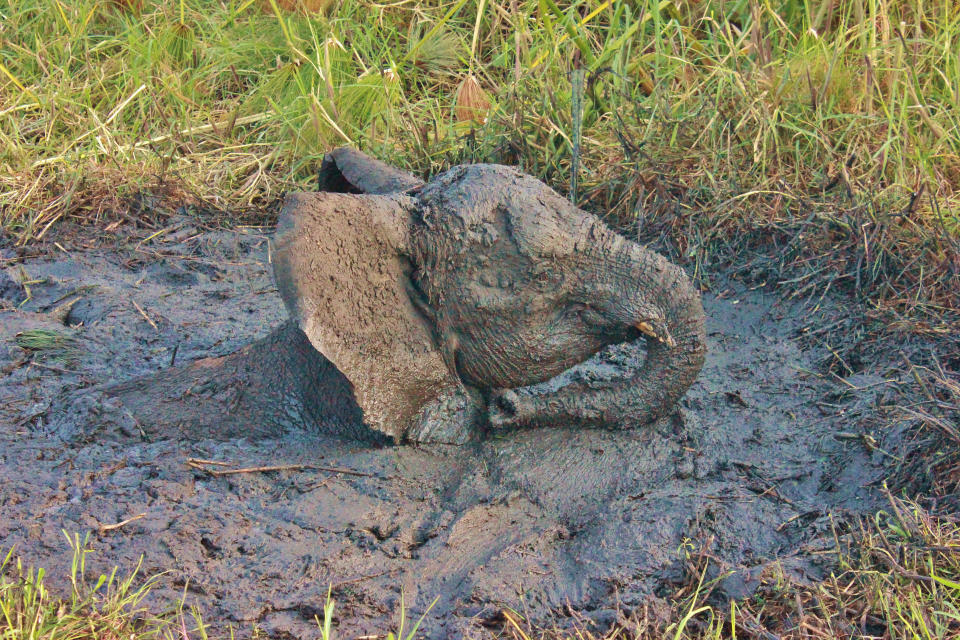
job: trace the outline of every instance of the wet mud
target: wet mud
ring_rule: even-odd
[[[69,551],[62,532],[91,532],[89,571],[131,570],[143,556],[143,575],[166,572],[150,599],[156,608],[185,594],[217,632],[232,624],[244,636],[256,625],[274,637],[315,637],[329,586],[337,603],[337,620],[346,637],[383,631],[395,625],[401,597],[414,619],[430,608],[422,627],[430,637],[482,636],[507,606],[535,621],[556,623],[572,608],[603,626],[615,621],[617,613],[670,594],[684,581],[682,553],[691,546],[710,550],[712,576],[722,576],[718,597],[746,597],[756,588],[759,573],[776,561],[795,579],[817,579],[833,542],[832,517],[871,512],[880,502],[874,484],[884,476],[887,456],[845,436],[847,411],[869,412],[884,387],[882,377],[864,372],[842,381],[817,374],[817,362],[827,354],[801,348],[802,332],[843,309],[814,310],[784,301],[774,291],[729,282],[704,295],[709,349],[703,371],[674,413],[645,428],[616,432],[568,427],[520,430],[464,446],[385,446],[342,439],[304,428],[275,432],[251,427],[252,437],[213,438],[188,432],[161,438],[82,436],[99,433],[95,412],[72,434],[56,427],[66,401],[97,385],[149,375],[211,356],[229,354],[281,325],[287,316],[271,276],[269,237],[255,230],[200,232],[185,219],[157,238],[129,241],[122,247],[18,258],[7,252],[0,280],[0,539],[33,565],[50,568],[54,587],[65,590]],[[624,376],[643,355],[630,346],[614,346],[545,387]],[[297,469],[215,476],[187,463],[194,458],[245,467],[307,465]],[[23,337],[40,329],[68,336],[66,340],[44,349],[23,348]],[[119,528],[103,528],[142,515]]]

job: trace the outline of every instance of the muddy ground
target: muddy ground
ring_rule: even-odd
[[[64,591],[70,553],[62,532],[91,532],[89,572],[132,569],[143,555],[143,576],[165,572],[149,601],[156,608],[185,594],[217,632],[232,624],[247,636],[255,625],[277,637],[312,637],[330,585],[343,638],[395,627],[402,592],[409,616],[418,617],[435,600],[423,627],[431,637],[482,635],[507,606],[535,621],[561,624],[571,608],[604,627],[635,606],[671,595],[685,581],[683,553],[704,548],[711,559],[711,576],[724,576],[714,597],[746,597],[757,588],[759,574],[777,562],[796,580],[817,579],[830,565],[834,522],[875,510],[882,500],[876,485],[884,477],[901,436],[887,430],[874,448],[853,433],[850,415],[870,413],[890,389],[879,363],[845,379],[819,373],[828,350],[808,346],[804,333],[846,313],[842,302],[784,302],[782,292],[721,280],[704,296],[709,338],[707,364],[675,415],[640,430],[614,432],[561,428],[521,432],[465,447],[375,447],[310,432],[278,433],[262,439],[111,441],[57,430],[56,405],[93,385],[141,376],[210,355],[226,354],[265,334],[286,319],[268,261],[268,237],[263,230],[200,231],[186,217],[155,238],[144,233],[110,248],[57,250],[34,256],[4,248],[0,281],[0,547],[15,546],[25,562],[49,568],[53,586]],[[243,467],[305,464],[353,470],[365,476],[308,469],[215,476],[187,464],[192,457]],[[643,355],[618,346],[568,375],[595,379],[622,374],[621,366]],[[73,341],[38,351],[17,346],[17,333],[41,328],[69,334]],[[144,514],[119,528],[101,529]]]

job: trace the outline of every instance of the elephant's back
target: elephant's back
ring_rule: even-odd
[[[503,165],[479,164],[454,167],[432,180],[419,195],[410,236],[412,258],[416,268],[414,279],[428,301],[440,314],[448,316],[466,311],[466,305],[474,308],[473,319],[493,306],[502,311],[520,303],[520,297],[543,258],[518,238],[519,233],[529,235],[538,222],[535,214],[524,212],[521,202],[535,192],[550,191],[541,182]]]

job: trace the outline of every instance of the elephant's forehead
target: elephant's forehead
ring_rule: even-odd
[[[501,238],[510,238],[522,254],[534,259],[569,255],[581,247],[593,227],[602,223],[579,209],[541,182],[510,167],[500,165],[481,164],[455,167],[434,179],[423,191],[418,198],[426,223],[438,237],[439,241],[457,239],[456,245],[472,250],[473,245],[491,245]]]

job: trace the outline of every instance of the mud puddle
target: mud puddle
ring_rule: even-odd
[[[199,232],[184,221],[166,234],[113,251],[94,250],[7,262],[0,285],[7,308],[0,316],[0,542],[60,578],[70,563],[63,532],[92,532],[88,571],[131,570],[143,555],[143,575],[168,571],[151,597],[157,606],[186,594],[218,632],[231,623],[247,636],[255,623],[275,637],[315,637],[329,585],[337,602],[337,618],[346,638],[392,628],[402,597],[414,619],[435,601],[422,627],[433,637],[482,635],[506,606],[536,621],[554,621],[571,607],[604,626],[616,620],[616,612],[674,592],[683,579],[683,552],[705,547],[713,557],[711,576],[725,575],[719,593],[742,598],[758,586],[757,575],[775,561],[798,580],[819,578],[821,552],[832,547],[831,517],[871,512],[879,502],[871,484],[883,477],[887,456],[846,435],[848,411],[868,411],[885,386],[881,377],[865,374],[834,381],[814,373],[824,353],[800,350],[798,336],[830,313],[784,303],[771,291],[730,283],[718,294],[705,294],[710,349],[703,371],[676,414],[644,429],[619,433],[563,428],[518,432],[466,447],[374,447],[315,433],[292,432],[254,440],[65,441],[49,428],[51,403],[77,388],[140,376],[210,355],[230,353],[285,321],[285,312],[272,282],[267,236],[257,232]],[[214,476],[186,463],[191,458],[231,463],[235,467],[314,465],[358,471],[360,476],[311,468]],[[618,346],[569,375],[591,380],[615,375],[637,354]],[[67,335],[68,340],[36,351],[17,346],[39,329]],[[18,312],[9,308],[27,293],[31,296]],[[117,529],[101,528],[135,518]],[[9,281],[28,282],[29,292]]]

